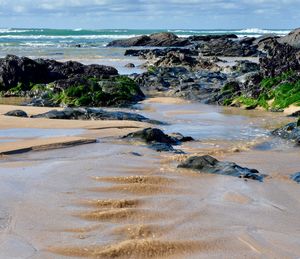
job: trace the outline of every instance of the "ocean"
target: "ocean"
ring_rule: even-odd
[[[49,58],[63,61],[70,60],[75,60],[87,64],[95,63],[115,66],[121,73],[126,73],[130,71],[123,66],[131,61],[138,65],[143,62],[135,58],[123,56],[124,49],[118,48],[106,48],[106,46],[111,40],[126,38],[140,35],[166,31],[172,32],[181,37],[185,37],[193,35],[228,34],[234,33],[240,37],[249,36],[253,36],[257,37],[266,34],[286,35],[291,31],[288,29],[275,29],[271,30],[254,28],[235,30],[144,30],[111,29],[101,30],[71,29],[45,29],[29,28],[25,29],[21,28],[2,28],[0,31],[0,57],[4,57],[8,54],[12,54],[20,56],[27,56],[33,58]],[[139,72],[138,68],[133,72]]]

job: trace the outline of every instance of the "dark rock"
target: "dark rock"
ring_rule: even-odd
[[[292,31],[287,35],[278,39],[278,42],[283,44],[284,43],[285,43],[291,46],[299,49],[300,47],[300,28],[298,28]]]
[[[22,117],[28,117],[28,116],[26,112],[22,110],[12,110],[14,111],[10,111],[4,114],[5,116],[9,116]]]
[[[291,179],[296,182],[300,184],[300,172],[296,173],[292,175],[291,174]]]
[[[134,68],[136,66],[132,63],[129,63],[125,65],[125,67],[130,68]]]
[[[226,39],[237,39],[238,37],[237,35],[233,34],[225,34],[223,35],[196,35],[188,37],[188,40],[192,41],[190,42],[205,41],[209,41],[219,39],[225,40]]]
[[[261,71],[264,77],[273,77],[281,75],[283,73],[290,71],[300,71],[300,50],[297,49],[287,44],[282,44],[278,43],[276,39],[271,39],[265,47],[264,50],[267,54],[267,56],[260,58],[260,63]]]
[[[180,168],[185,168],[197,170],[203,173],[205,173],[225,175],[243,178],[256,180],[262,182],[266,175],[261,174],[255,169],[251,169],[242,167],[232,162],[222,162],[210,156],[206,155],[204,156],[194,156],[189,158],[184,162],[177,167]]]
[[[185,67],[191,70],[201,70],[220,71],[220,67],[213,61],[211,59],[203,58],[197,57],[199,58],[195,58],[189,55],[183,54],[185,53],[176,52],[170,51],[172,52],[169,52],[154,63],[155,68],[156,67]]]
[[[245,74],[251,72],[255,72],[260,70],[260,65],[257,63],[246,60],[240,60],[242,61],[237,61],[235,65],[233,66],[232,70],[240,74]]]
[[[128,49],[126,50],[124,55],[127,56],[137,56],[141,58],[149,60],[149,59],[153,59],[167,55],[167,53],[176,51],[175,52],[193,56],[197,56],[198,55],[198,51],[197,51],[192,48],[179,48],[171,47],[173,48],[169,48],[149,49]]]
[[[190,43],[187,39],[180,38],[176,35],[172,33],[162,32],[164,33],[157,33],[146,36],[146,35],[134,37],[127,39],[116,40],[111,42],[106,46],[111,47],[124,47],[143,46],[163,47],[180,46],[185,46],[190,45]]]
[[[174,149],[172,145],[168,143],[151,143],[149,146],[149,148],[154,150],[158,152],[172,152],[177,154],[181,154],[185,153],[183,151],[178,149]]]
[[[293,141],[298,145],[300,144],[300,125],[298,125],[298,122],[293,122],[295,123],[290,123],[280,128],[273,131],[272,130],[272,134],[281,138]]]
[[[124,137],[125,138],[137,138],[142,140],[146,142],[147,143],[164,143],[174,145],[179,144],[179,142],[178,140],[167,135],[161,130],[156,128],[147,128],[133,133],[131,133]]]
[[[215,40],[212,40],[208,42],[200,43],[196,48],[200,51],[202,55],[207,56],[220,56],[239,57],[259,56],[259,52],[256,46],[242,44],[238,41],[234,41],[226,39],[219,39]]]
[[[186,142],[195,141],[193,140],[195,139],[190,136],[184,136],[180,133],[171,133],[173,134],[169,134],[169,136],[176,139],[181,142]]]
[[[48,112],[36,115],[31,116],[31,118],[42,118],[55,119],[78,120],[127,120],[145,122],[155,124],[163,124],[162,122],[154,120],[149,119],[143,116],[138,114],[118,111],[107,111],[102,109],[96,108],[67,108],[60,111],[56,110],[52,110]]]
[[[24,57],[18,57],[13,55],[9,55],[0,59],[0,91],[5,91],[18,86],[23,90],[30,90],[31,84],[45,84],[59,80],[71,78],[76,76],[85,77],[93,77],[98,78],[107,77],[115,75],[118,75],[118,71],[113,67],[98,65],[84,65],[80,63],[72,61],[64,62],[64,63],[53,60],[41,59],[34,60]]]
[[[123,137],[123,138],[130,139],[139,139],[143,141],[147,144],[148,144],[148,147],[159,152],[172,152],[178,154],[180,154],[185,153],[181,150],[173,148],[173,145],[177,145],[181,144],[181,141],[174,136],[166,135],[162,130],[155,128],[147,128],[145,129],[131,133]],[[185,136],[184,138],[180,133],[180,136],[181,140],[185,140]]]
[[[289,115],[288,117],[300,117],[300,110],[297,111]]]

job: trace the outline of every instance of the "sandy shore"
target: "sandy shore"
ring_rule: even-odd
[[[232,161],[250,168],[256,168],[269,176],[264,183],[225,176],[200,174],[196,172],[176,168],[179,161],[185,159],[186,155],[175,155],[171,153],[157,153],[142,145],[133,145],[114,137],[147,125],[142,123],[106,121],[69,121],[9,118],[0,115],[0,120],[6,122],[2,129],[6,129],[10,126],[32,128],[36,126],[42,129],[57,124],[57,128],[74,129],[86,129],[79,135],[71,138],[101,138],[98,143],[73,147],[67,149],[47,150],[5,157],[0,162],[0,258],[99,258],[279,258],[297,258],[300,254],[299,216],[300,218],[299,186],[288,178],[290,174],[300,170],[299,150],[285,144],[271,150],[261,150],[250,147],[239,152],[225,152],[226,144],[230,150],[246,140],[204,140],[183,145],[182,150],[193,150],[193,154],[202,154],[215,150],[216,159]],[[179,104],[176,100],[154,99],[145,103],[146,108],[150,104],[150,115],[160,114],[165,119],[174,117],[175,123],[179,120],[184,126],[189,127],[196,110],[200,111],[194,122],[204,121],[201,129],[207,130],[206,123],[220,124],[222,131],[232,130],[231,124],[244,124],[249,127],[254,123],[269,125],[275,116],[265,117],[260,113],[256,116],[254,111],[243,117],[235,110],[221,110],[217,107],[208,107],[186,103]],[[10,107],[1,107],[1,113],[5,112]],[[268,137],[264,136],[262,141],[271,141]],[[111,127],[103,130],[95,128]],[[276,115],[279,121],[281,115]]]
[[[1,143],[0,148],[0,155],[5,154],[30,150],[37,150],[51,148],[59,148],[73,144],[74,145],[89,143],[96,140],[98,138],[122,136],[139,128],[146,128],[149,124],[131,121],[91,121],[69,120],[54,120],[39,118],[31,119],[33,118],[23,118],[4,116],[6,112],[17,109],[22,109],[29,115],[34,115],[46,112],[54,108],[34,107],[24,107],[8,105],[0,105],[0,130],[11,129],[27,129],[83,129],[84,131],[76,136],[67,136],[40,138],[34,137],[30,139],[18,138],[13,141],[14,142]]]

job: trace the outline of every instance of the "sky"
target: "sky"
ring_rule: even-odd
[[[111,29],[115,28],[138,29],[229,29],[252,28],[287,29],[300,27],[300,0],[0,0],[0,28],[64,28]]]

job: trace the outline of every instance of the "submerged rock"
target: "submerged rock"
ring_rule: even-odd
[[[300,172],[296,173],[292,175],[291,174],[291,179],[296,182],[300,184]]]
[[[26,112],[22,110],[12,110],[14,111],[10,111],[4,114],[5,116],[9,116],[22,117],[28,117],[28,116]]]
[[[205,173],[225,175],[243,178],[256,180],[262,182],[266,175],[261,174],[255,169],[251,169],[242,167],[232,162],[222,162],[208,155],[203,156],[194,156],[189,158],[183,163],[178,165],[178,168],[184,168],[197,170],[203,173]]]

